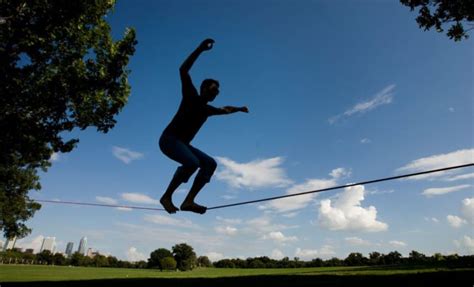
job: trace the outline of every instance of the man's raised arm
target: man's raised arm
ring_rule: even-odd
[[[193,51],[183,63],[180,67],[180,73],[181,75],[190,73],[189,72],[189,71],[196,60],[203,51],[206,51],[211,49],[215,41],[212,39],[206,39]]]

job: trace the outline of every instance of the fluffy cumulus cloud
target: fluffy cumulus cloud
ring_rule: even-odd
[[[322,200],[320,204],[318,221],[321,227],[331,230],[343,230],[360,231],[375,232],[387,230],[388,226],[386,223],[377,220],[377,210],[373,205],[365,208],[361,206],[361,203],[364,199],[364,186],[358,185],[359,186],[347,187],[343,192],[339,194],[336,200],[332,201],[329,199]]]
[[[391,240],[393,241],[389,241],[389,244],[393,247],[398,248],[405,247],[408,245],[405,242],[396,240]]]
[[[425,190],[424,190],[422,194],[428,197],[436,196],[458,191],[471,187],[471,185],[466,184],[464,185],[459,185],[450,187],[438,188],[429,188]]]
[[[181,219],[180,219],[165,215],[153,214],[155,215],[145,215],[144,220],[155,224],[162,225],[167,225],[175,227],[194,228],[198,227],[189,220]]]
[[[457,216],[452,215],[448,215],[447,218],[448,223],[453,227],[456,228],[458,228],[465,224],[466,224],[466,220],[463,219]]]
[[[218,226],[214,228],[217,233],[231,236],[236,235],[238,231],[237,228],[230,226]]]
[[[204,256],[207,256],[211,262],[215,262],[220,260],[224,258],[224,255],[222,253],[214,252],[209,252],[204,254],[206,255]]]
[[[408,172],[418,172],[422,171],[429,170],[451,166],[460,165],[471,163],[474,157],[474,149],[464,149],[444,154],[434,155],[414,160],[406,165],[397,169],[397,172],[403,173]],[[444,176],[451,175],[451,176],[444,178],[446,180],[452,180],[457,177],[450,174],[455,171],[444,171],[412,177],[409,179],[429,179],[438,178]],[[460,179],[464,179],[470,176],[456,176]]]
[[[300,259],[307,260],[311,260],[317,258],[321,258],[326,259],[331,257],[335,255],[336,253],[333,246],[329,245],[325,245],[318,249],[305,249],[297,248],[295,252],[295,257],[299,257]]]
[[[348,237],[344,240],[349,244],[355,246],[369,246],[372,244],[369,241],[361,239],[362,238],[354,237]]]
[[[239,163],[224,157],[216,157],[222,167],[218,171],[216,175],[218,179],[223,181],[235,188],[244,188],[255,189],[269,187],[284,187],[292,183],[287,177],[285,171],[281,166],[283,159],[280,157],[275,157],[267,159],[260,159],[245,163]]]
[[[298,240],[297,237],[293,236],[285,236],[282,232],[278,231],[273,231],[263,236],[263,239],[275,241],[273,242],[278,243],[280,244],[293,241],[297,241]]]
[[[143,154],[135,151],[129,150],[130,149],[115,146],[112,148],[112,152],[115,157],[126,164],[128,164],[135,160],[141,159],[144,157]]]
[[[118,203],[117,200],[113,199],[114,198],[100,196],[96,196],[96,201],[98,201],[100,203],[112,205],[116,205]]]
[[[474,252],[474,238],[466,235],[460,240],[454,240],[454,243],[457,248],[461,250],[460,254],[461,253],[472,255]]]
[[[362,114],[372,110],[382,105],[390,104],[393,99],[393,91],[396,85],[389,85],[379,92],[370,100],[358,103],[354,106],[343,113],[332,117],[328,120],[330,124],[333,124],[342,118],[346,118],[358,114]]]
[[[124,194],[121,194],[122,199],[123,199],[127,201],[135,203],[150,204],[159,204],[159,201],[154,199],[153,199],[147,195],[138,193],[123,193]]]
[[[274,249],[273,251],[272,249],[272,252],[270,256],[271,258],[276,260],[280,260],[285,257],[283,253],[283,252],[278,249]]]
[[[144,254],[138,251],[137,248],[133,247],[130,247],[126,252],[126,257],[128,261],[134,262],[143,260],[145,261],[147,260],[147,256]]]
[[[470,224],[474,225],[474,197],[470,197],[472,198],[465,198],[462,202],[461,212],[463,216],[463,218],[467,220]]]
[[[328,173],[332,178],[324,179],[309,179],[301,184],[297,184],[292,186],[286,190],[286,195],[296,194],[304,192],[332,187],[336,185],[338,180],[344,177],[350,176],[350,171],[343,168],[337,168]],[[278,212],[289,212],[301,209],[305,207],[312,202],[316,194],[311,194],[301,195],[290,197],[272,201],[264,206],[267,208],[270,208]]]

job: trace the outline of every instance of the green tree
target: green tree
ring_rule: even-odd
[[[161,259],[160,262],[161,270],[176,270],[177,264],[176,260],[171,256]]]
[[[172,252],[175,259],[177,263],[177,268],[182,271],[192,270],[196,265],[197,258],[195,253],[192,247],[189,245],[185,243],[181,243],[176,245],[172,247]]]
[[[82,266],[84,265],[85,257],[84,255],[78,252],[74,252],[70,259],[70,264],[74,266]]]
[[[363,265],[367,263],[367,259],[360,253],[356,252],[354,253],[350,253],[346,259],[344,259],[344,263],[349,266],[359,266]]]
[[[55,253],[52,257],[52,264],[57,265],[65,265],[67,261],[67,259],[60,253]]]
[[[374,265],[382,265],[385,263],[382,261],[382,257],[383,258],[381,253],[375,251],[370,253],[369,254],[369,264]]]
[[[197,259],[197,263],[199,267],[212,267],[212,264],[210,260],[207,256],[199,256]]]
[[[474,20],[474,1],[470,0],[399,0],[404,5],[410,7],[411,11],[419,7],[419,14],[416,20],[420,28],[424,28],[424,30],[428,30],[434,27],[439,32],[444,32],[443,25],[449,23],[451,25],[447,33],[448,38],[458,41],[469,38],[467,32],[473,28],[472,23]],[[463,22],[469,22],[472,27],[467,30],[464,29]]]
[[[68,153],[77,145],[78,139],[62,139],[69,132],[76,128],[83,130],[91,126],[96,127],[99,132],[107,133],[116,123],[114,117],[126,104],[131,89],[127,81],[129,71],[125,69],[130,56],[134,54],[136,42],[134,29],[127,29],[122,39],[114,41],[111,35],[111,29],[105,18],[115,4],[115,0],[92,0],[70,1],[38,0],[25,1],[13,0],[1,0],[0,5],[0,206],[0,227],[7,239],[16,235],[20,239],[32,231],[24,224],[41,207],[28,196],[29,190],[39,190],[41,186],[39,180],[38,169],[45,171],[50,167],[53,153]]]
[[[36,257],[37,261],[39,261],[43,264],[47,264],[49,265],[53,263],[53,254],[48,250],[43,250],[43,251],[37,254]]]
[[[158,268],[161,270],[163,270],[163,268],[161,264],[161,260],[167,257],[173,257],[173,254],[168,249],[162,248],[160,248],[156,250],[152,252],[151,251],[150,257],[148,260],[148,267],[151,268]]]

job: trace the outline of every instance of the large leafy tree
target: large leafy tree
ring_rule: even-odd
[[[129,59],[134,52],[136,43],[134,29],[127,29],[122,39],[116,40],[112,39],[110,26],[106,21],[106,16],[116,4],[114,0],[83,0],[79,1],[41,0],[1,0],[0,5],[0,228],[6,237],[24,237],[31,231],[24,223],[41,207],[28,196],[29,190],[39,190],[41,187],[37,173],[39,169],[46,171],[51,164],[50,159],[53,153],[66,153],[71,151],[79,140],[75,138],[62,139],[69,132],[76,128],[83,130],[91,126],[96,127],[98,131],[105,133],[115,125],[114,117],[126,104],[131,89],[127,81],[129,71],[125,69]]]
[[[409,7],[413,11],[415,8],[419,8],[419,14],[416,20],[420,27],[428,30],[434,27],[439,33],[444,31],[443,25],[451,25],[448,30],[447,35],[450,39],[453,39],[458,42],[464,38],[468,38],[467,32],[473,28],[474,14],[474,0],[399,0],[402,4]],[[465,24],[469,23],[470,27],[466,29],[463,23]]]
[[[165,258],[169,257],[173,257],[172,252],[167,249],[163,248],[159,248],[150,253],[150,257],[148,260],[148,267],[151,268],[157,268],[161,270],[163,270],[163,265],[162,267],[161,261]]]
[[[197,265],[197,257],[195,252],[194,251],[193,247],[185,243],[180,243],[182,244],[177,244],[172,247],[172,252],[175,259],[177,263],[177,268],[182,271],[186,271],[191,270]]]

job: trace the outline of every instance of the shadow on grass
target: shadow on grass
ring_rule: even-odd
[[[385,287],[400,286],[441,286],[472,287],[474,283],[474,271],[470,270],[468,271],[445,271],[408,274],[386,275],[268,275],[233,277],[207,278],[165,278],[121,279],[88,280],[74,281],[53,281],[31,282],[14,282],[0,283],[2,287],[9,286],[27,286],[31,287],[38,286],[98,286],[102,287],[107,286],[119,287],[120,286],[138,286],[181,287],[194,287],[201,286],[205,287],[220,286],[230,287],[271,286],[290,286],[294,287],[299,286],[381,286]]]

